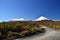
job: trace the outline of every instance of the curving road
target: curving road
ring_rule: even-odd
[[[46,28],[47,32],[45,33],[40,33],[40,34],[29,37],[28,37],[17,39],[14,40],[60,40],[60,31],[58,31],[45,27],[43,28]]]

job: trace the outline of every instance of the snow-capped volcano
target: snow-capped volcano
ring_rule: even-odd
[[[10,21],[25,21],[25,19],[24,18],[21,18],[17,19],[13,19]]]
[[[47,20],[49,20],[49,19],[43,16],[40,17],[34,20],[35,21]]]

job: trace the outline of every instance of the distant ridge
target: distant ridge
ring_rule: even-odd
[[[60,20],[58,20],[48,19],[47,17],[43,16],[42,16],[38,18],[33,20],[27,20],[23,18],[19,18],[9,20],[11,21],[37,21],[48,20],[56,21],[60,21]]]

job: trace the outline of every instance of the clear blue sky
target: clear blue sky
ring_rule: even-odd
[[[60,0],[0,0],[0,21],[5,21],[16,18],[20,18],[31,19],[32,20],[37,18],[41,16],[44,16],[50,19],[60,19]]]

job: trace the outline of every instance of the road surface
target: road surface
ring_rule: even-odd
[[[16,40],[60,40],[60,31],[55,30],[45,27],[47,31],[46,33],[42,33],[29,37],[22,38],[18,39],[13,39]]]

